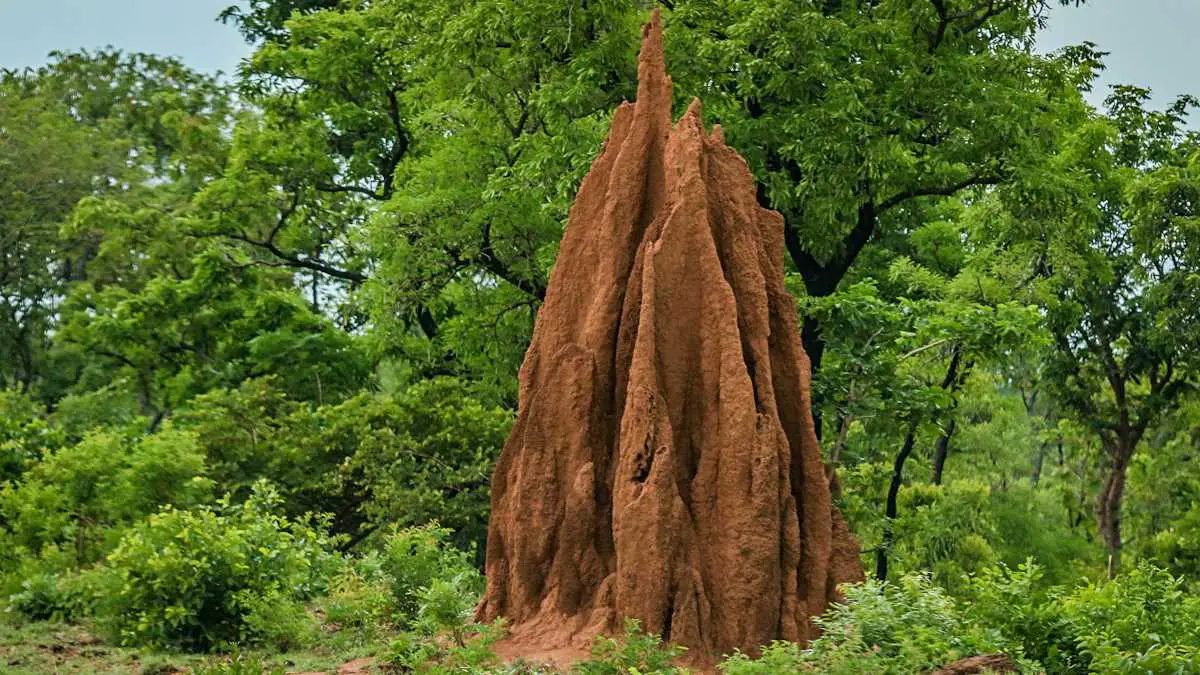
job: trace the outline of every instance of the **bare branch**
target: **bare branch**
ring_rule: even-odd
[[[926,351],[937,347],[949,341],[949,338],[944,338],[914,349],[902,355],[900,358],[902,360],[906,359]]]

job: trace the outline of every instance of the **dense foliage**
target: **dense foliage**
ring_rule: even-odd
[[[407,672],[535,671],[535,664],[503,664],[489,649],[505,628],[472,624],[488,510],[488,479],[516,410],[516,378],[574,193],[604,137],[614,105],[633,95],[638,28],[654,5],[662,10],[678,108],[697,95],[754,171],[761,203],[785,215],[788,280],[813,366],[817,422],[842,509],[862,544],[870,580],[820,619],[824,635],[809,647],[783,643],[724,661],[723,672],[924,672],[963,656],[1003,651],[1025,669],[1053,672],[1200,672],[1200,397],[1200,140],[1188,124],[1197,101],[1185,95],[1159,111],[1136,83],[1112,88],[1101,111],[1084,102],[1104,55],[1089,43],[1046,54],[1033,47],[1052,7],[1080,3],[1045,0],[602,0],[251,0],[221,15],[254,46],[234,77],[197,73],[175,59],[110,50],[55,53],[37,70],[0,70],[0,607],[9,625],[65,620],[92,627],[111,644],[185,651],[332,648]],[[624,638],[602,638],[580,673],[671,672],[676,651],[631,623]],[[258,672],[268,666],[238,652],[210,672]]]

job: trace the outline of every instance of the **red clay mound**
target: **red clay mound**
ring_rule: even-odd
[[[623,103],[615,113],[609,138],[579,190],[521,374],[519,416],[492,478],[492,512],[487,549],[487,591],[478,613],[483,621],[505,616],[512,632],[505,654],[558,654],[585,647],[596,633],[620,631],[623,617],[638,618],[645,630],[687,647],[695,660],[738,649],[752,652],[771,639],[809,640],[817,633],[810,619],[836,597],[836,584],[863,578],[856,543],[833,505],[814,433],[809,396],[810,368],[799,339],[794,303],[783,287],[783,218],[756,205],[754,181],[743,158],[725,144],[719,127],[705,134],[697,100],[672,130],[670,80],[665,71],[658,14],[644,33],[636,104]]]

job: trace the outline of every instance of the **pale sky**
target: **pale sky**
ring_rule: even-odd
[[[1156,105],[1163,105],[1186,93],[1200,97],[1200,72],[1197,68],[1197,31],[1200,27],[1200,0],[1090,0],[1082,7],[1059,8],[1052,14],[1050,24],[1039,41],[1041,47],[1047,50],[1088,41],[1095,42],[1100,50],[1110,52],[1105,59],[1106,68],[1096,89],[1088,99],[1094,104],[1099,105],[1107,94],[1109,84],[1132,84],[1152,89]]]
[[[95,48],[110,44],[128,51],[140,51],[179,56],[191,67],[210,72],[220,70],[231,74],[248,49],[234,28],[215,21],[216,14],[236,0],[0,0],[0,67],[21,67],[43,64],[49,51],[59,49]],[[1160,105],[1181,93],[1200,95],[1200,70],[1197,66],[1196,34],[1200,26],[1200,0],[1090,0],[1084,7],[1056,9],[1040,44],[1045,50],[1090,39],[1110,53],[1102,82],[1090,99],[1095,103],[1102,101],[1109,83],[1130,83],[1150,87]]]
[[[249,50],[234,26],[216,22],[217,15],[227,6],[237,4],[236,0],[0,0],[0,68],[16,68],[41,65],[52,50],[94,49],[111,45],[126,51],[178,56],[190,67],[210,73],[219,70],[232,75],[240,59],[248,55]]]

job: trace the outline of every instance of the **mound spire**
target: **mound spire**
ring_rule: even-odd
[[[808,640],[817,634],[811,619],[836,597],[836,584],[862,578],[856,545],[832,501],[810,413],[810,364],[800,344],[794,302],[784,289],[782,216],[758,206],[753,178],[744,160],[725,144],[719,126],[705,133],[698,99],[672,128],[672,85],[665,69],[661,26],[657,11],[645,30],[639,60],[637,101],[617,108],[607,142],[579,189],[520,376],[520,411],[494,474],[486,559],[487,591],[479,609],[480,619],[507,618],[511,636],[505,651],[529,655],[584,648],[597,633],[619,631],[624,617],[637,618],[645,630],[690,648],[693,658],[704,659],[739,648],[751,652],[773,639]]]

